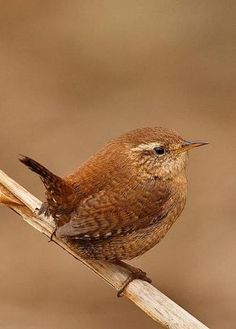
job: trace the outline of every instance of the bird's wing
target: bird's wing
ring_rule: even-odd
[[[128,233],[134,230],[145,227],[156,221],[163,219],[166,215],[169,207],[167,205],[171,194],[166,185],[153,181],[147,183],[148,185],[139,184],[122,190],[119,188],[119,192],[102,190],[86,198],[79,206],[78,211],[69,222],[58,228],[57,233],[58,236],[80,239],[86,239],[91,240],[104,238]]]

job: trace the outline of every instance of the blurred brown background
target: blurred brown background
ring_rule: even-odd
[[[1,168],[39,197],[43,199],[43,188],[37,177],[25,169],[17,160],[18,154],[22,153],[36,158],[57,173],[63,175],[69,173],[111,138],[136,127],[159,125],[174,128],[187,138],[209,140],[210,146],[192,152],[188,170],[189,182],[189,193],[187,206],[181,218],[161,244],[133,263],[147,271],[158,288],[212,328],[235,328],[236,284],[235,243],[235,164],[235,132],[236,116],[233,95],[236,80],[235,67],[232,62],[235,57],[235,1],[152,1],[114,1],[110,0],[78,1],[1,1],[0,20],[0,130]],[[125,328],[158,328],[156,324],[126,299],[117,299],[114,291],[75,260],[23,222],[11,210],[1,207],[0,212],[0,327],[5,329],[72,328],[92,329]]]

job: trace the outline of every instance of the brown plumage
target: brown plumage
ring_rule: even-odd
[[[61,214],[70,214],[71,212],[78,204],[79,192],[75,193],[75,191],[71,185],[71,184],[67,182],[62,178],[56,175],[51,172],[46,168],[34,160],[28,157],[24,156],[19,160],[31,170],[39,175],[46,189],[46,196],[47,202],[43,204],[43,206],[40,212],[45,212],[46,215],[51,215],[57,221]]]
[[[173,131],[165,128],[142,128],[127,133],[115,139],[109,143],[100,151],[89,159],[74,173],[63,179],[55,175],[44,167],[28,157],[24,157],[20,160],[40,176],[46,188],[46,202],[42,210],[54,217],[57,224],[56,235],[74,243],[78,246],[78,250],[82,257],[120,263],[121,260],[130,259],[142,254],[158,243],[165,235],[182,211],[185,206],[187,185],[185,170],[187,159],[187,151],[191,148],[207,144],[202,142],[188,142],[184,140]]]

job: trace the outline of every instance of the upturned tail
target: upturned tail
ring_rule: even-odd
[[[74,188],[67,182],[62,178],[56,175],[50,171],[45,167],[36,161],[26,156],[22,156],[19,160],[25,165],[32,171],[39,175],[46,189],[46,199],[49,207],[48,210],[51,215],[53,215],[59,211],[59,212],[63,211],[68,212],[73,209],[76,203],[76,194]]]

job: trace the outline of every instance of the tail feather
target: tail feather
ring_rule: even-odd
[[[36,161],[26,156],[22,156],[19,160],[25,165],[32,171],[39,175],[46,189],[46,195],[47,201],[50,207],[55,209],[56,208],[61,208],[68,209],[72,207],[75,200],[76,195],[73,187],[62,178],[56,175],[50,171],[45,167]]]
[[[32,171],[39,175],[41,179],[44,182],[51,182],[51,183],[61,178],[57,176],[50,171],[45,167],[33,159],[26,156],[22,156],[19,160],[25,165]]]

